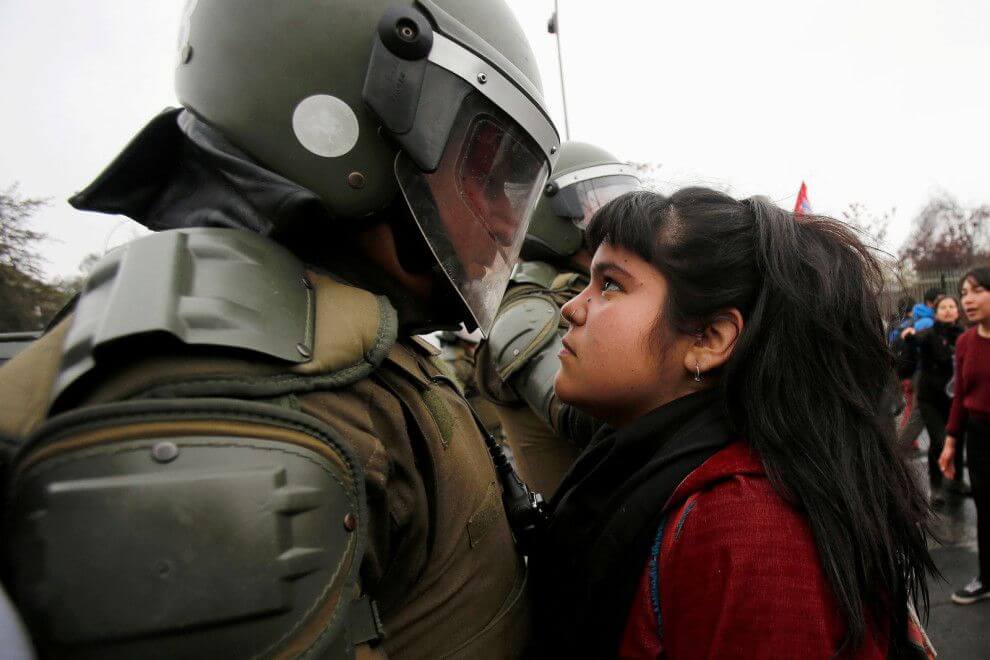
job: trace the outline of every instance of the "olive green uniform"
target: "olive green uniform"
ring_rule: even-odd
[[[85,460],[88,451],[147,452],[148,422],[173,425],[165,435],[176,440],[180,457],[195,436],[270,437],[272,426],[244,421],[283,410],[309,417],[330,429],[360,463],[367,503],[367,545],[360,562],[360,590],[376,602],[384,630],[384,649],[395,658],[504,658],[519,656],[529,635],[524,565],[515,550],[489,456],[471,414],[455,386],[436,364],[433,347],[418,339],[395,340],[395,316],[387,300],[310,271],[314,319],[311,358],[293,365],[259,354],[162,342],[163,350],[135,353],[121,347],[107,365],[56,399],[57,414],[49,413],[50,398],[60,374],[66,337],[74,321],[71,316],[0,370],[0,432],[11,444],[4,446],[6,463],[44,423],[49,427],[81,411],[105,416],[99,425],[67,423],[61,433],[30,439],[32,449],[18,459],[13,482],[30,481],[30,470],[51,469],[62,461]],[[147,641],[107,632],[99,649],[73,645],[78,636],[62,632],[66,645],[53,647],[76,657],[120,657],[148,651]],[[162,635],[163,656],[181,649],[182,627],[196,624],[166,613],[144,633]],[[120,579],[87,596],[90,608],[99,611],[101,600],[128,598],[117,589],[126,589],[142,568],[125,569]],[[32,564],[25,597],[29,603],[38,584],[61,584],[56,560]],[[75,558],[78,568],[121,561],[112,549],[82,543]],[[204,408],[197,417],[166,422],[165,413],[146,409],[188,403]],[[272,655],[292,655],[307,645],[306,633],[297,631],[271,647]],[[212,416],[208,408],[219,399],[245,401],[252,412],[235,420],[222,404]],[[170,533],[151,520],[133,519],[130,533],[156,535]],[[203,468],[169,463],[176,475]],[[346,526],[342,518],[318,522],[334,529]],[[220,624],[233,630],[246,625],[233,619]],[[124,416],[119,406],[137,406],[131,417]],[[115,530],[109,524],[102,530],[110,544]],[[304,619],[319,627],[319,612]],[[60,620],[55,619],[53,637],[58,641]],[[139,497],[139,485],[126,492]],[[265,614],[247,610],[243,616]],[[162,562],[174,560],[162,552]]]
[[[507,345],[486,342],[479,348],[477,379],[482,394],[493,403],[504,433],[520,472],[531,488],[549,499],[580,450],[558,435],[554,429],[557,402],[553,396],[552,381],[559,366],[560,339],[568,329],[558,309],[588,284],[587,274],[561,271],[544,262],[524,262],[518,266],[499,311],[492,337],[502,334],[500,324],[513,326],[515,340]]]
[[[447,367],[461,387],[465,397],[480,419],[486,430],[494,437],[500,441],[504,440],[501,423],[493,403],[482,395],[475,381],[476,355],[479,345],[463,338],[452,332],[441,332],[438,337],[441,344],[439,358]]]

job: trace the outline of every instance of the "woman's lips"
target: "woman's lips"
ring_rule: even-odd
[[[575,352],[569,343],[566,338],[562,339],[562,344],[564,348],[557,355],[562,357],[566,355],[574,356],[577,357]]]

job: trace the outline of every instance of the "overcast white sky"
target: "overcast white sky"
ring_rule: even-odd
[[[735,195],[766,194],[790,208],[801,181],[806,180],[814,210],[837,215],[849,202],[862,202],[877,213],[896,206],[894,240],[903,238],[914,215],[932,193],[943,189],[967,203],[990,202],[990,129],[990,84],[990,3],[980,0],[793,0],[664,2],[660,0],[560,0],[560,24],[572,138],[605,146],[623,159],[662,164],[660,179],[668,189],[693,182],[728,186]],[[82,257],[127,239],[133,230],[118,218],[74,212],[64,200],[89,182],[147,120],[165,106],[175,104],[171,79],[181,0],[0,0],[0,76],[4,99],[0,106],[0,188],[19,180],[23,195],[52,198],[52,204],[36,216],[36,227],[55,238],[44,246],[49,274],[74,274]],[[542,71],[545,96],[562,133],[563,118],[554,38],[545,30],[554,3],[550,0],[509,0],[530,38]]]

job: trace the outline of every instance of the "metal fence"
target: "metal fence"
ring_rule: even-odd
[[[942,293],[958,297],[958,282],[967,269],[961,268],[960,269],[941,271],[928,271],[920,273],[909,281],[890,281],[882,295],[881,302],[881,308],[885,319],[893,319],[897,314],[896,306],[899,299],[906,296],[912,298],[916,304],[924,301],[924,294],[931,289],[935,289]]]

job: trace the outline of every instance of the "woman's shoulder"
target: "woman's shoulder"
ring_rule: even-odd
[[[806,570],[809,564],[819,565],[818,554],[808,519],[775,489],[754,451],[745,443],[736,443],[712,457],[687,478],[675,492],[677,503],[668,507],[663,544],[668,553],[661,553],[665,561],[682,562],[701,565],[715,557],[738,570],[748,566],[759,566],[771,557],[796,571]]]
[[[716,488],[725,482],[738,477],[749,477],[759,479],[766,479],[765,471],[759,456],[749,443],[743,440],[737,440],[709,457],[703,464],[691,472],[676,488],[666,507],[669,510],[681,503],[691,495]]]
[[[741,644],[770,653],[770,649],[788,648],[787,656],[827,657],[821,650],[833,648],[845,630],[832,591],[827,580],[807,517],[775,490],[764,470],[753,470],[745,451],[731,447],[720,460],[698,469],[712,474],[721,463],[721,478],[707,480],[670,511],[659,533],[650,567],[655,614],[666,632],[663,645],[672,649],[701,639],[720,640],[736,649]],[[727,647],[708,654],[721,656]],[[773,631],[766,626],[766,621],[775,621]],[[727,469],[733,463],[737,470]]]
[[[807,519],[775,489],[762,467],[755,469],[753,464],[739,459],[736,464],[739,469],[723,471],[717,479],[708,479],[684,498],[684,505],[675,513],[679,527],[683,528],[691,517],[689,529],[700,534],[687,534],[685,538],[689,543],[694,537],[730,548],[740,542],[759,537],[761,543],[781,543],[793,549],[801,545],[814,553],[815,547]]]
[[[712,456],[687,476],[679,485],[665,507],[669,513],[683,507],[690,498],[693,510],[702,504],[713,507],[737,505],[745,510],[746,518],[751,517],[768,508],[777,509],[790,509],[789,505],[776,491],[767,476],[766,471],[756,450],[747,441],[739,440],[729,445]]]

